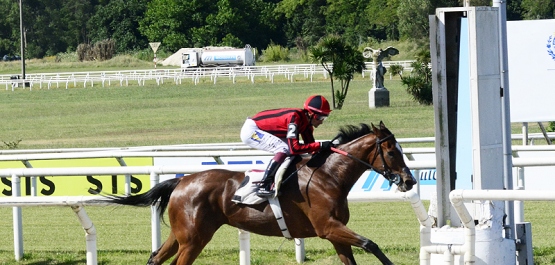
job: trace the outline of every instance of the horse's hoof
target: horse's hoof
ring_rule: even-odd
[[[149,258],[149,259],[146,264],[147,265],[158,265],[154,263],[152,259],[158,254],[158,251],[154,251],[156,252],[152,252],[150,257]]]

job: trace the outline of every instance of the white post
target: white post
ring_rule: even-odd
[[[85,210],[82,206],[76,205],[70,206],[77,216],[82,226],[85,231],[86,243],[86,255],[87,265],[98,265],[97,257],[96,230],[94,225],[88,216]]]
[[[520,200],[514,202],[514,207],[515,211],[514,222],[516,224],[524,222],[524,202]],[[524,173],[524,168],[522,167],[518,167],[517,180],[517,185],[516,190],[523,190],[525,189],[524,178],[525,180]]]
[[[131,195],[131,176],[130,174],[126,174],[125,177],[124,185],[125,195]],[[127,166],[126,162],[125,161],[122,157],[118,157],[116,158],[120,165],[123,167]]]
[[[528,145],[528,122],[523,122],[522,127],[522,145]]]
[[[239,257],[240,265],[250,265],[250,233],[246,231],[239,229],[239,234],[240,252]]]
[[[14,241],[14,246],[15,260],[20,261],[23,256],[23,237],[22,216],[21,207],[13,207],[13,219]],[[12,197],[21,197],[21,188],[20,177],[14,174],[12,177]]]
[[[304,239],[302,238],[295,238],[295,243],[296,255],[296,259],[298,263],[303,263],[305,259],[306,255],[304,244]]]
[[[160,219],[157,211],[157,207],[158,203],[154,204],[156,205],[151,206],[151,223],[152,245],[152,251],[156,251],[160,246],[161,245],[160,224]],[[156,172],[151,172],[150,175],[150,179],[151,189],[159,183],[159,176]]]

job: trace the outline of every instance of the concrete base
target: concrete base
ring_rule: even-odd
[[[497,237],[491,237],[492,235],[491,230],[487,228],[483,229],[476,229],[475,254],[475,263],[472,265],[491,265],[495,264],[512,265],[516,265],[516,252],[515,241],[513,240],[502,238],[500,233]],[[444,228],[441,229],[437,228],[432,230],[431,239],[432,243],[451,244],[461,245],[464,243],[465,231],[461,228]],[[446,262],[446,256],[443,254],[431,254],[430,264],[439,264],[466,265],[463,255],[454,255],[452,258],[451,263]]]
[[[466,207],[477,224],[474,231],[475,241],[475,261],[472,265],[491,265],[495,264],[512,265],[516,265],[516,245],[514,240],[503,238],[504,231],[503,228],[504,206],[503,201],[490,201],[485,200],[472,203],[475,207]],[[432,228],[430,241],[437,244],[462,246],[468,238],[470,230],[463,228],[454,228],[447,225],[441,228]],[[443,254],[431,254],[430,260],[432,264],[443,264],[466,265],[463,255],[456,255],[452,256]],[[448,258],[453,262],[447,263]]]
[[[389,96],[389,92],[386,88],[376,89],[374,88],[369,91],[369,107],[371,108],[384,107],[388,107],[390,104]]]

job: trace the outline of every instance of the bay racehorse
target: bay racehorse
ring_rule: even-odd
[[[347,195],[355,183],[366,170],[371,169],[381,174],[387,179],[397,184],[398,190],[403,192],[411,189],[416,182],[405,162],[402,150],[392,133],[380,122],[379,126],[362,124],[358,127],[350,125],[342,128],[336,138],[338,143],[333,153],[313,155],[313,162],[306,158],[294,166],[293,177],[286,178],[280,189],[279,199],[286,224],[293,238],[319,237],[330,241],[344,264],[356,264],[351,247],[355,246],[373,254],[384,264],[393,264],[373,241],[358,234],[346,227],[349,217]],[[153,252],[147,264],[158,265],[178,254],[171,264],[191,265],[219,228],[225,224],[250,232],[267,236],[283,236],[268,201],[255,205],[245,205],[232,202],[232,197],[245,177],[245,173],[218,169],[213,169],[161,182],[144,194],[125,196],[108,196],[110,201],[117,204],[140,206],[158,205],[158,210],[161,218],[167,208],[171,229],[170,236],[157,251]],[[312,163],[320,158],[321,163]]]

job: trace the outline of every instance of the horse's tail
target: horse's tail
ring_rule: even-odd
[[[109,199],[102,202],[108,202],[116,204],[143,207],[156,205],[158,203],[157,207],[158,213],[161,219],[168,205],[170,198],[171,194],[175,188],[181,180],[181,178],[176,178],[168,180],[159,183],[145,193],[136,195],[125,196],[109,195],[101,195]]]

